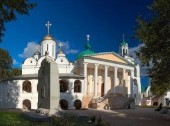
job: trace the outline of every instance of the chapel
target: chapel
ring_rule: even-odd
[[[51,59],[58,64],[58,69],[59,73],[60,95],[60,102],[59,102],[61,109],[79,109],[86,108],[105,109],[109,106],[110,109],[117,108],[124,108],[141,104],[141,91],[140,72],[140,68],[133,58],[129,56],[129,52],[128,43],[123,39],[120,45],[119,49],[119,53],[113,52],[95,52],[90,44],[90,35],[86,36],[85,48],[78,54],[76,59],[73,63],[68,60],[66,55],[63,50],[63,44],[55,40],[49,33],[50,22],[47,22],[48,33],[41,39],[40,44],[40,51],[37,50],[36,49],[34,55],[25,59],[22,65],[22,75],[9,78],[5,80],[0,81],[0,108],[14,108],[33,109],[37,109],[38,97],[38,72],[41,66],[41,62],[47,57]],[[57,45],[59,48],[57,51]]]

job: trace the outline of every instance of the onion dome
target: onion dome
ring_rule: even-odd
[[[85,46],[85,50],[79,53],[77,57],[77,59],[79,59],[83,57],[91,54],[96,54],[94,53],[96,52],[92,51],[91,46],[89,42],[89,37],[91,36],[87,35],[87,42]]]

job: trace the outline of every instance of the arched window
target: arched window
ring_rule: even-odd
[[[76,80],[74,83],[74,92],[79,93],[81,92],[81,81],[80,80]]]
[[[48,43],[47,45],[47,52],[48,50]]]
[[[68,104],[67,100],[63,99],[61,99],[59,103],[61,108],[61,109],[66,110],[68,109]]]
[[[32,91],[31,86],[31,82],[29,81],[24,81],[22,85],[22,90],[28,93],[31,93]]]
[[[134,68],[134,76],[137,77],[137,70],[138,69]]]
[[[123,49],[123,57],[125,54],[125,49]]]
[[[60,92],[66,92],[68,89],[68,82],[65,80],[60,80]]]
[[[75,109],[81,109],[82,104],[80,100],[79,101],[78,99],[74,101],[74,105]]]

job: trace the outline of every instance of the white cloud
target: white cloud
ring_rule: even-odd
[[[40,50],[40,45],[35,42],[29,42],[25,48],[24,49],[23,53],[17,55],[20,56],[18,57],[25,58],[33,56],[34,52],[38,50],[39,52]],[[64,42],[62,42],[63,46],[62,48],[64,52],[64,53],[69,54],[76,54],[80,51],[79,50],[73,49],[72,50],[68,41]],[[58,52],[58,48],[59,48],[57,44],[57,50]]]
[[[129,55],[133,57],[136,63],[137,63],[141,66],[140,73],[141,71],[141,76],[147,76],[147,68],[149,67],[145,66],[142,66],[141,63],[140,59],[137,57],[136,52],[137,51],[143,46],[145,45],[143,44],[139,44],[138,46],[131,48],[129,48]]]
[[[13,58],[13,65],[17,65],[18,63],[15,58],[14,60]]]
[[[34,42],[30,42],[28,43],[26,48],[24,48],[24,50],[22,54],[18,54],[18,56],[22,58],[26,58],[32,56],[34,53],[35,52],[38,50],[39,52],[40,48],[40,44],[39,46],[38,44]]]
[[[64,42],[62,42],[63,46],[62,48],[64,52],[64,53],[69,54],[76,54],[80,51],[79,50],[73,49],[72,50],[68,41]],[[58,44],[57,47],[58,49]],[[59,42],[60,42],[60,41],[59,40]]]

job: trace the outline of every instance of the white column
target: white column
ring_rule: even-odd
[[[94,81],[94,97],[97,97],[97,86],[98,74],[98,64],[95,64],[95,73],[94,78],[95,76]]]
[[[104,83],[104,96],[106,94],[108,90],[107,87],[108,86],[107,82],[108,72],[108,67],[110,66],[105,65],[105,70]]]
[[[117,69],[119,68],[115,67],[114,68],[114,93],[116,93],[116,89],[118,85],[117,82]]]
[[[87,67],[88,63],[84,63],[84,78],[85,76],[84,81],[84,95],[87,95]]]
[[[123,82],[123,86],[125,87],[125,68],[123,68],[122,78]]]
[[[68,89],[72,95],[74,92],[74,81],[76,80],[72,79],[67,80],[69,81],[69,89]]]
[[[134,80],[133,82],[134,74],[134,70],[131,70],[130,83],[131,96],[133,99],[133,86]]]

